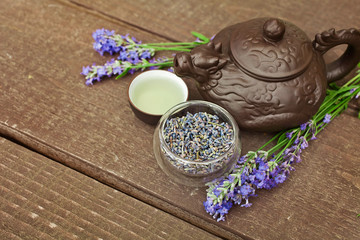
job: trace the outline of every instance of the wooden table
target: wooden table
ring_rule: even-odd
[[[153,127],[138,120],[130,109],[127,99],[127,87],[134,75],[117,80],[112,78],[88,87],[80,74],[82,66],[105,62],[110,56],[102,57],[92,49],[92,32],[99,28],[112,29],[121,34],[128,33],[144,42],[192,41],[191,30],[198,31],[210,37],[226,26],[260,16],[273,16],[285,19],[299,26],[312,38],[317,33],[333,27],[340,29],[353,27],[360,28],[360,2],[356,0],[342,1],[333,0],[299,1],[280,0],[264,1],[257,0],[247,1],[133,1],[45,0],[39,1],[1,0],[0,5],[1,38],[0,50],[0,239],[46,239],[50,238],[67,239],[214,239],[218,238],[271,239],[360,239],[360,172],[360,120],[355,117],[356,105],[334,120],[318,137],[303,154],[303,160],[285,183],[270,191],[258,191],[258,197],[252,199],[253,206],[249,208],[233,207],[225,222],[216,222],[205,212],[202,204],[206,197],[205,188],[191,188],[174,183],[161,171],[153,155],[152,146]],[[256,149],[269,139],[270,134],[246,132],[242,131],[243,153]],[[192,81],[186,78],[193,100],[200,97]],[[342,50],[337,48],[328,55],[338,57]]]

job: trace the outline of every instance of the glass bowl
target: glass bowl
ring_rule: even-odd
[[[162,116],[155,129],[153,140],[153,145],[155,157],[162,170],[173,180],[178,183],[189,186],[198,187],[205,186],[206,183],[219,178],[230,171],[240,156],[241,148],[239,129],[235,119],[223,108],[211,102],[197,100],[193,100],[178,104],[169,110]],[[214,158],[191,160],[172,151],[170,145],[165,139],[168,139],[168,135],[166,135],[165,130],[167,122],[175,118],[180,118],[184,116],[188,113],[193,114],[199,113],[201,112],[206,113],[211,115],[215,115],[219,117],[219,124],[223,122],[228,124],[229,128],[232,129],[232,134],[230,134],[225,146],[220,154]],[[204,141],[208,141],[207,137]],[[180,142],[179,144],[185,144]]]

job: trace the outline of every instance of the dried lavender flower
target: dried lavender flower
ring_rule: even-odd
[[[167,120],[164,127],[164,139],[169,148],[172,152],[185,159],[195,161],[202,161],[215,159],[227,152],[231,147],[234,137],[234,132],[229,123],[220,121],[219,116],[205,112],[198,112],[193,114],[188,112],[184,116],[172,118]]]

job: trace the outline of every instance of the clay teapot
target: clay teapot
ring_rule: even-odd
[[[189,76],[196,80],[198,90],[204,99],[215,103],[227,109],[234,117],[242,129],[272,132],[295,127],[308,121],[318,110],[325,97],[328,83],[341,79],[354,68],[360,59],[360,31],[354,28],[337,31],[331,29],[315,36],[315,40],[311,41],[303,31],[296,26],[283,20],[272,18],[259,18],[230,26],[222,30],[207,44],[196,47],[189,53],[177,53],[174,59],[174,69],[176,74],[180,76]],[[326,64],[323,58],[323,54],[332,48],[341,44],[348,44],[347,48],[343,55],[332,63]]]

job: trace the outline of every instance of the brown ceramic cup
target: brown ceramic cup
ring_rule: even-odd
[[[131,108],[136,116],[141,120],[149,124],[155,125],[167,110],[180,103],[185,102],[188,98],[188,89],[184,81],[173,73],[163,70],[150,70],[140,74],[131,81],[128,90],[128,97]]]

